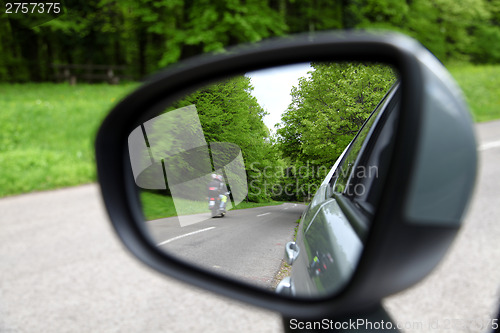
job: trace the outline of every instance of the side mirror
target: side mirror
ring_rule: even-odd
[[[117,105],[101,126],[96,141],[97,171],[104,201],[113,225],[122,241],[137,258],[158,271],[186,282],[230,297],[296,317],[338,316],[378,304],[382,298],[411,286],[427,275],[442,258],[458,231],[474,187],[477,166],[476,145],[471,119],[459,90],[442,65],[418,43],[400,34],[327,33],[282,39],[231,50],[224,54],[196,58],[159,73]],[[277,127],[265,126],[264,115],[281,111]],[[253,93],[261,86],[268,100]],[[287,76],[301,67],[302,73]],[[289,99],[281,96],[282,87]],[[277,271],[284,273],[278,280]]]

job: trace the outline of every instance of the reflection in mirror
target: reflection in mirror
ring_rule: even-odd
[[[230,78],[204,87],[169,105],[162,113],[138,126],[129,136],[129,152],[131,167],[141,203],[147,232],[158,248],[172,256],[208,270],[285,294],[302,297],[325,296],[340,290],[348,281],[357,264],[377,201],[390,149],[395,112],[385,111],[397,108],[397,76],[391,67],[382,64],[345,62],[341,63],[306,63],[265,69]],[[356,214],[344,214],[347,206]]]

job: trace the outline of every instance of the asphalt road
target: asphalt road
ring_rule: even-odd
[[[480,124],[476,126],[479,143],[479,170],[474,197],[463,227],[447,256],[434,272],[416,286],[386,300],[384,304],[396,320],[409,325],[407,332],[482,332],[492,318],[496,318],[500,307],[500,137],[500,121]],[[420,324],[425,328],[417,329]]]
[[[287,203],[282,205],[229,211],[224,218],[211,218],[209,213],[203,214],[205,218],[201,222],[181,227],[176,217],[146,222],[148,230],[159,248],[172,255],[218,273],[239,278],[251,283],[267,288],[271,288],[274,278],[280,267],[286,243],[293,240],[294,229],[306,205]]]
[[[125,251],[110,228],[95,185],[88,185],[74,188],[17,196],[0,200],[0,332],[281,332],[281,318],[276,314],[222,298],[159,275],[139,263]],[[486,323],[498,309],[500,278],[500,171],[500,121],[477,125],[481,144],[480,159],[481,163],[476,193],[463,229],[446,259],[430,276],[413,288],[386,300],[385,305],[396,321],[410,324],[406,332],[479,332],[481,323]],[[429,327],[437,321],[439,326]]]
[[[189,332],[193,331],[214,332],[276,332],[280,330],[280,319],[276,314],[233,302],[159,275],[141,264],[127,253],[115,235],[105,214],[96,185],[88,185],[74,188],[24,195],[0,200],[0,332]]]

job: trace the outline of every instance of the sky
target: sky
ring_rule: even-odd
[[[312,70],[309,63],[296,64],[271,68],[248,73],[245,75],[251,78],[251,83],[254,88],[252,95],[256,97],[259,103],[269,114],[264,117],[264,122],[268,128],[273,129],[275,124],[280,122],[281,116],[291,102],[291,98],[290,94],[292,86],[298,86],[298,78],[308,76],[307,72]]]

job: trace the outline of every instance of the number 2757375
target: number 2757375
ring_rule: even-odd
[[[16,14],[20,13],[27,14],[59,14],[61,11],[61,3],[43,2],[7,2],[5,5],[5,14]]]

